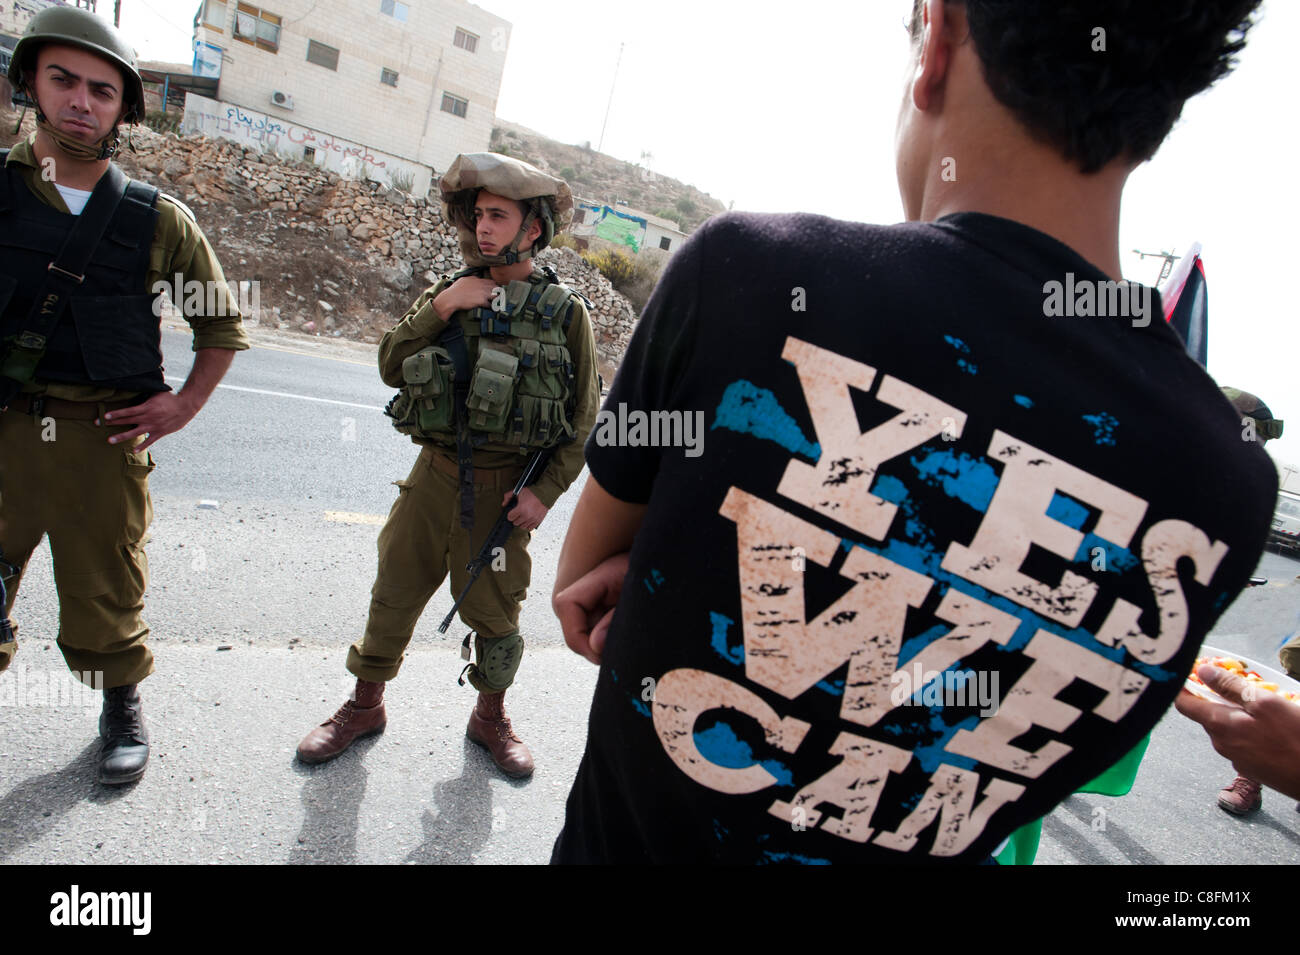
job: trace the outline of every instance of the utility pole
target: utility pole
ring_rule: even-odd
[[[120,28],[120,20],[121,0],[115,0],[114,5],[114,24],[116,28]]]
[[[1133,252],[1139,255],[1140,259],[1144,261],[1146,257],[1156,257],[1164,259],[1159,276],[1155,284],[1157,287],[1167,279],[1172,271],[1173,263],[1182,257],[1167,251],[1162,251],[1158,253],[1145,253],[1135,248]]]
[[[611,84],[611,90],[602,128],[600,139],[597,148],[597,152],[601,152],[603,148],[603,143],[615,89],[617,77],[622,55],[624,44],[620,42],[620,48],[614,74],[614,78]]]

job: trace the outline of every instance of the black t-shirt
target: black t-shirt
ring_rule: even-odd
[[[1150,289],[1107,286],[1105,275],[1057,240],[1010,220],[963,212],[932,223],[877,227],[812,216],[724,215],[707,223],[673,259],[647,307],[586,450],[592,477],[616,498],[649,505],[609,637],[590,714],[587,745],[553,857],[556,862],[974,862],[1128,752],[1171,705],[1210,626],[1244,585],[1262,551],[1276,493],[1276,472],[1204,370],[1188,357]]]

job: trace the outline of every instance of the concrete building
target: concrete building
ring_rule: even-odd
[[[254,142],[260,147],[354,175],[360,173],[380,181],[412,178],[411,191],[423,195],[434,172],[443,172],[459,152],[487,151],[512,27],[507,21],[463,0],[265,0],[266,6],[235,0],[202,0],[195,21],[195,75],[217,77],[216,101],[188,96],[184,129]]]

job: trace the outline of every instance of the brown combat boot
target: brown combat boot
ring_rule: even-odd
[[[509,776],[519,778],[530,776],[534,770],[534,763],[530,751],[514,732],[510,721],[504,714],[504,691],[493,694],[480,693],[475,707],[470,716],[466,735],[469,739],[487,749],[498,766]]]
[[[329,720],[312,730],[297,747],[297,756],[300,761],[310,764],[325,762],[339,756],[357,739],[384,731],[387,721],[382,697],[385,684],[358,679],[354,693]]]

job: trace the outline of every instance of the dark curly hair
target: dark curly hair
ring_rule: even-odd
[[[1174,126],[1186,101],[1232,71],[1261,0],[1053,0],[1049,4],[1016,0],[945,0],[946,5],[964,5],[971,34],[985,79],[997,100],[1012,111],[1037,139],[1057,148],[1086,173],[1095,172],[1120,155],[1139,161],[1151,158]],[[922,0],[914,0],[910,29],[914,42],[920,37]],[[1104,36],[1105,51],[1093,50]]]

